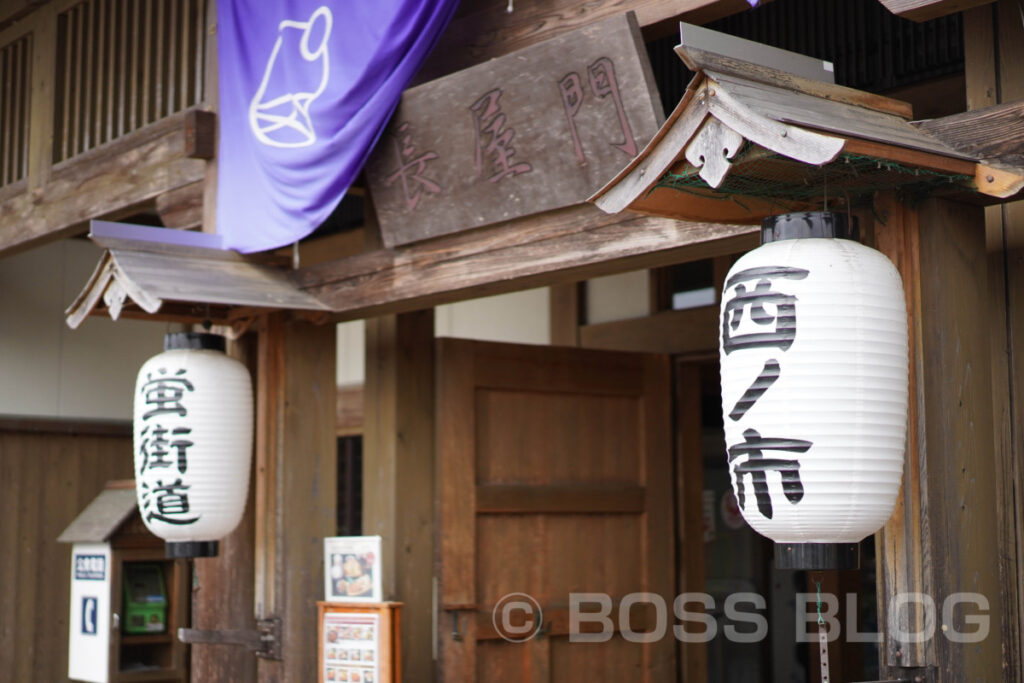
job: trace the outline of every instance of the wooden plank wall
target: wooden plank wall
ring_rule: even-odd
[[[5,596],[0,605],[0,678],[12,681],[67,681],[67,673],[70,566],[70,545],[55,542],[60,533],[100,492],[108,480],[132,478],[131,434],[129,425],[110,425],[0,421],[0,542],[4,549],[0,556],[0,586],[4,586]]]

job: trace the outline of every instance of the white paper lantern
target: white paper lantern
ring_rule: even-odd
[[[901,481],[906,433],[908,390],[908,348],[906,306],[900,275],[886,256],[855,241],[818,236],[848,233],[844,215],[815,213],[778,216],[765,220],[762,246],[738,259],[727,276],[721,304],[720,354],[725,438],[733,487],[745,519],[756,531],[793,551],[806,558],[821,544],[855,544],[882,527],[893,511]]]
[[[224,354],[224,339],[215,334],[167,334],[164,352],[148,360],[139,371],[134,395],[134,460],[138,505],[144,522],[151,532],[167,541],[168,557],[190,557],[216,555],[217,540],[229,534],[240,522],[247,499],[253,436],[253,400],[250,373],[242,364]]]

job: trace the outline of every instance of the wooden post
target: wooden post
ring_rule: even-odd
[[[254,526],[255,508],[251,473],[249,485],[250,491],[244,515],[238,527],[227,537],[220,540],[218,557],[195,561],[193,565],[194,579],[192,589],[192,628],[215,630],[252,630],[256,629],[252,607],[252,596],[254,581]],[[206,644],[191,647],[191,681],[242,680],[251,681],[256,679],[256,659],[252,652],[240,647],[213,647]],[[256,343],[255,335],[249,335],[229,345],[228,354],[256,370]]]
[[[205,109],[219,113],[218,47],[217,26],[217,0],[208,0],[206,11],[206,43],[203,100]],[[203,189],[201,231],[209,233],[216,233],[217,188],[218,160],[216,154],[206,162]],[[220,121],[218,116],[216,122],[214,140],[215,150],[219,140],[219,129]]]
[[[997,485],[995,492],[999,518],[999,559],[1002,575],[1003,681],[1021,682],[1024,665],[1024,578],[1019,568],[1024,567],[1024,501],[1020,494],[1024,481],[1020,437],[1024,423],[1024,411],[1020,398],[1024,389],[1024,362],[1013,353],[1024,333],[1024,259],[1024,201],[986,208],[986,243],[989,289],[984,303],[987,307],[991,355],[994,448],[997,464]],[[963,12],[965,55],[966,99],[970,110],[1024,98],[1024,30],[1016,3],[1004,1]]]
[[[993,451],[991,382],[987,308],[976,304],[988,293],[983,225],[985,216],[980,208],[937,199],[930,199],[914,210],[886,196],[876,210],[883,223],[875,226],[876,245],[894,261],[904,278],[911,324],[911,407],[903,493],[896,512],[879,537],[880,626],[886,631],[881,663],[884,678],[907,678],[908,669],[924,669],[927,681],[1001,680],[1003,662],[997,497],[997,458]],[[934,634],[922,643],[901,642],[885,621],[897,608],[897,595],[912,592],[926,593],[935,601]],[[970,645],[952,641],[949,633],[969,633],[974,627],[965,625],[960,608],[951,620],[943,619],[943,603],[949,595],[964,592],[981,594],[989,606],[966,605],[969,615],[988,614],[988,637]],[[929,632],[926,610],[902,607],[898,626],[908,632]]]
[[[257,618],[282,618],[282,661],[258,660],[259,682],[298,683],[316,680],[317,654],[316,601],[323,599],[323,537],[336,535],[335,328],[331,325],[320,326],[288,319],[281,313],[262,317],[258,330],[255,502],[255,611]]]
[[[434,504],[434,310],[426,310],[368,320],[366,324],[366,361],[363,466],[363,534],[382,536],[383,573],[382,580],[384,599],[404,602],[401,642],[404,680],[420,683],[434,680],[433,646]]]
[[[549,289],[549,296],[550,344],[558,346],[580,346],[580,326],[585,324],[586,290],[586,281],[552,285]]]

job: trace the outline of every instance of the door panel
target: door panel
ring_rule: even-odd
[[[675,590],[671,434],[670,366],[666,357],[590,350],[523,346],[444,339],[438,342],[437,462],[438,474],[439,653],[442,681],[674,681],[676,646],[670,631],[656,643],[628,643],[618,632],[606,643],[569,643],[569,594],[576,592],[608,593],[615,604],[629,593],[650,592],[663,596],[670,610]],[[543,610],[542,634],[524,643],[506,643],[492,624],[492,609],[505,596],[519,591],[535,598]],[[637,607],[631,612],[633,629],[643,632],[653,626],[652,610]],[[617,608],[610,617],[618,626]]]

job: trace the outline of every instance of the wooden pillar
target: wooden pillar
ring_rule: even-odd
[[[558,346],[580,346],[580,326],[585,324],[586,292],[586,281],[552,285],[549,289],[550,344]]]
[[[253,490],[254,471],[250,471],[249,494],[244,515],[237,528],[227,537],[220,540],[218,557],[198,560],[193,563],[192,628],[215,630],[256,629],[252,606],[254,579],[254,528],[255,510]],[[256,679],[257,661],[253,653],[242,647],[201,645],[192,645],[191,650],[191,681],[214,681],[229,680],[252,681]],[[247,335],[237,342],[229,344],[228,354],[249,366],[256,373],[256,340],[254,335]]]
[[[433,637],[434,515],[434,310],[430,309],[366,321],[366,348],[365,409],[363,460],[363,534],[382,536],[383,567],[382,582],[384,598],[403,602],[401,650],[404,680],[419,683],[434,681]]]
[[[1024,577],[1020,574],[1024,563],[1024,467],[1020,434],[1024,428],[1024,358],[1014,353],[1024,336],[1024,201],[987,208],[986,213],[987,263],[989,274],[989,291],[984,302],[987,306],[991,353],[994,447],[998,465],[998,484],[995,492],[999,511],[1000,563],[1002,574],[1002,623],[1004,634],[1003,681],[1020,682],[1024,668]],[[964,12],[963,18],[965,51],[966,99],[970,110],[1024,98],[1024,23],[1019,19],[1019,3],[1004,0]]]
[[[879,202],[875,236],[878,247],[896,263],[904,278],[911,324],[911,412],[903,495],[894,515],[879,538],[880,620],[885,631],[882,656],[883,678],[898,679],[920,674],[927,681],[1001,680],[1003,655],[997,503],[997,460],[993,445],[988,310],[980,304],[988,293],[983,209],[938,199],[930,199],[917,208],[907,208],[888,195]],[[923,592],[935,600],[935,628],[933,636],[921,643],[900,642],[884,622],[895,609],[898,593]],[[966,606],[970,615],[988,615],[988,635],[980,643],[954,643],[949,633],[970,632],[959,609],[951,622],[943,620],[943,603],[950,594],[979,593],[989,602],[987,612],[975,605]],[[901,629],[928,633],[926,610],[902,608]]]
[[[258,680],[262,682],[303,683],[317,680],[317,600],[323,599],[323,537],[336,535],[336,461],[335,416],[336,408],[335,327],[290,320],[283,314],[271,314],[261,319],[258,332],[257,415],[255,491],[255,613],[258,618],[279,617],[282,621],[282,661],[258,660]]]

